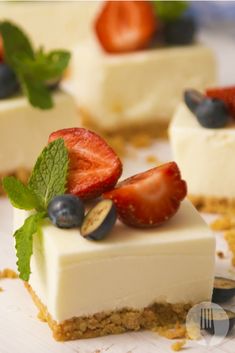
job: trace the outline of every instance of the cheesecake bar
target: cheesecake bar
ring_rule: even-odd
[[[213,283],[214,269],[215,239],[206,225],[189,201],[183,201],[177,214],[170,220],[160,227],[151,229],[141,229],[128,227],[120,222],[116,223],[109,236],[101,241],[90,241],[80,236],[78,229],[60,229],[48,223],[43,226],[42,231],[34,236],[33,254],[31,260],[31,272],[30,279],[26,286],[39,310],[53,331],[53,335],[56,340],[69,340],[121,333],[127,331],[157,328],[167,325],[173,325],[178,322],[184,322],[188,310],[194,304],[211,299]],[[14,228],[20,227],[28,215],[26,211],[15,209],[14,216]]]
[[[71,66],[71,72],[75,95],[84,125],[90,126],[96,130],[111,133],[127,131],[133,133],[133,130],[141,131],[146,130],[156,135],[161,135],[168,125],[175,108],[181,99],[182,93],[187,87],[193,87],[199,89],[215,84],[216,70],[214,56],[210,49],[200,45],[195,45],[171,47],[152,49],[126,54],[106,54],[97,41],[92,38],[81,43],[75,48]]]
[[[189,197],[197,208],[206,212],[225,212],[230,211],[234,212],[235,208],[235,183],[234,185],[235,172],[234,168],[235,162],[234,152],[235,146],[235,126],[233,121],[221,128],[206,128],[200,125],[194,115],[183,102],[178,107],[174,115],[169,131],[174,160],[178,163],[183,176],[187,182],[188,186]]]
[[[2,18],[11,20],[24,28],[31,36],[34,43],[39,46],[43,44],[43,47],[47,49],[62,48],[71,49],[76,45],[78,41],[85,38],[90,33],[94,17],[100,7],[100,1],[78,1],[74,2],[40,1],[23,2],[7,1],[0,1],[0,9]]]
[[[65,127],[77,126],[79,123],[79,118],[73,98],[69,95],[59,90],[53,92],[54,108],[47,110],[40,110],[31,106],[26,97],[20,96],[7,98],[0,101],[0,179],[6,175],[17,175],[22,181],[26,181],[38,155],[47,142],[48,136],[53,130]],[[0,186],[0,193],[2,193],[1,184]]]

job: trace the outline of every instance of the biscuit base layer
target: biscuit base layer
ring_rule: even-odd
[[[235,266],[235,230],[234,229],[227,231],[225,234],[225,238],[228,244],[229,250],[231,251],[232,255],[232,265]]]
[[[156,330],[166,328],[176,327],[180,324],[184,323],[186,318],[187,313],[192,306],[192,304],[159,304],[155,304],[142,310],[124,309],[116,311],[104,312],[98,313],[92,316],[84,317],[74,317],[59,323],[53,320],[45,305],[40,300],[29,284],[25,282],[25,285],[31,295],[34,302],[39,310],[39,317],[48,323],[53,333],[54,338],[59,341],[63,341],[88,338],[92,338],[112,334],[117,334],[129,331],[137,331],[143,329],[152,329]]]
[[[229,213],[235,213],[235,199],[220,198],[212,197],[197,196],[193,195],[188,195],[188,197],[197,209],[202,212],[211,213],[222,213],[220,214]]]
[[[3,177],[9,176],[13,176],[15,177],[24,183],[24,184],[27,183],[28,179],[30,175],[31,171],[26,168],[22,167],[21,168],[17,168],[16,170],[9,172],[4,173],[0,173],[0,196],[6,195],[3,189],[2,182],[1,183]]]
[[[156,138],[161,138],[168,139],[168,126],[169,122],[170,121],[166,122],[160,119],[156,119],[156,122],[142,122],[138,124],[133,125],[119,126],[112,130],[104,130],[98,125],[94,123],[95,120],[88,114],[84,108],[78,106],[82,126],[91,130],[95,131],[105,139],[113,148],[119,155],[125,154],[125,147],[128,143],[136,147],[148,147],[152,142]]]

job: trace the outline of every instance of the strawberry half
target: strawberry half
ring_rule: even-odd
[[[63,138],[69,154],[69,171],[67,188],[67,192],[78,196],[84,199],[91,199],[99,196],[104,192],[113,188],[114,187],[122,172],[122,165],[120,160],[113,150],[108,145],[103,139],[96,134],[84,128],[69,128],[53,132],[49,138],[49,143],[59,138]]]
[[[147,46],[157,28],[157,21],[152,4],[148,1],[106,1],[95,23],[95,30],[101,44],[106,51],[112,53],[121,53],[128,52],[144,48]]]
[[[216,88],[208,89],[206,90],[206,94],[208,97],[215,98],[222,100],[227,106],[232,116],[235,118],[235,86],[230,86],[232,87]]]
[[[185,181],[181,179],[179,168],[175,162],[171,162],[149,170],[127,179],[119,184],[115,189],[105,193],[103,197],[113,200],[116,206],[119,217],[123,223],[131,226],[142,227],[154,227],[160,225],[174,215],[178,209],[187,192],[187,187]]]

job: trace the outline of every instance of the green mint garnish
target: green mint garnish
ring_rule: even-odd
[[[67,150],[64,143],[64,140],[60,138],[52,142],[46,146],[38,158],[27,186],[21,183],[21,182],[13,177],[5,177],[3,180],[3,186],[13,206],[17,208],[28,210],[35,210],[35,213],[28,217],[25,221],[23,226],[15,232],[16,252],[18,260],[17,263],[20,278],[26,281],[29,279],[30,273],[30,259],[32,254],[33,242],[33,235],[40,231],[40,226],[44,218],[47,218],[47,208],[48,204],[54,197],[65,193],[69,159]]]
[[[68,168],[68,152],[64,144],[64,140],[60,138],[52,142],[46,147],[44,149],[39,157],[38,157],[28,184],[29,188],[35,193],[39,200],[41,208],[46,211],[49,201],[57,195],[63,194],[65,193],[67,176]]]
[[[22,182],[14,177],[5,177],[3,180],[3,187],[9,198],[12,205],[17,208],[27,210],[37,209],[38,208],[40,204],[38,199],[36,195],[34,194],[32,190],[30,190],[28,186],[23,184]]]
[[[35,51],[27,36],[20,28],[8,21],[4,21],[0,23],[0,32],[3,38],[4,52],[5,59],[8,64],[16,74],[21,85],[24,94],[28,97],[29,101],[32,105],[41,109],[48,109],[53,107],[53,103],[50,90],[47,87],[47,81],[59,79],[68,65],[71,56],[68,51],[56,50],[46,53],[41,47],[39,50]]]
[[[41,222],[45,218],[46,214],[43,212],[37,213],[32,215],[27,218],[24,223],[22,227],[17,230],[14,235],[16,244],[16,254],[18,259],[17,264],[20,278],[25,281],[29,281],[30,271],[30,261],[33,250],[33,235],[39,232]]]
[[[154,0],[153,3],[156,13],[159,19],[163,21],[170,21],[175,20],[181,17],[188,7],[189,6],[187,1],[174,1]]]

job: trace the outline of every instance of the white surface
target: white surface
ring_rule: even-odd
[[[185,200],[175,216],[162,226],[147,230],[128,227],[118,221],[108,237],[99,242],[89,241],[83,238],[77,229],[66,230],[58,228],[51,224],[46,224],[42,229],[42,233],[34,236],[34,248],[31,263],[31,273],[29,283],[46,307],[54,320],[61,322],[74,316],[87,316],[106,311],[119,310],[125,308],[141,309],[157,302],[178,303],[199,302],[210,300],[213,287],[215,239],[191,203]],[[26,211],[14,209],[14,229],[20,228],[30,213]]]
[[[36,318],[37,314],[37,310],[22,283],[18,280],[0,280],[0,286],[4,288],[4,291],[0,293],[0,353],[32,353],[32,349],[36,352],[49,353],[102,353],[106,352],[113,353],[151,353],[172,352],[170,348],[172,341],[160,337],[154,333],[150,332],[128,333],[120,335],[62,343],[58,343],[52,339],[51,332],[47,325],[41,322]],[[0,269],[7,267],[15,268],[15,261],[14,250],[12,246],[11,224],[12,222],[12,210],[9,204],[5,199],[1,199],[0,204]],[[149,150],[144,150],[136,156],[133,154],[131,159],[126,161],[124,169],[126,176],[144,169],[152,167],[152,164],[146,164],[145,159],[149,154],[154,154],[163,161],[170,160],[169,147],[167,143],[162,142],[158,142]],[[216,259],[216,274],[228,277],[235,277],[235,270],[230,267],[230,257],[226,243],[221,234],[217,234],[217,249],[225,251],[225,260]],[[221,343],[220,347],[213,347],[213,353],[234,353],[235,345],[235,329],[232,334]],[[208,349],[201,346],[194,342],[188,342],[187,345],[189,353],[207,353]],[[235,311],[235,301],[229,306]],[[205,220],[210,221],[214,216],[207,216]]]

